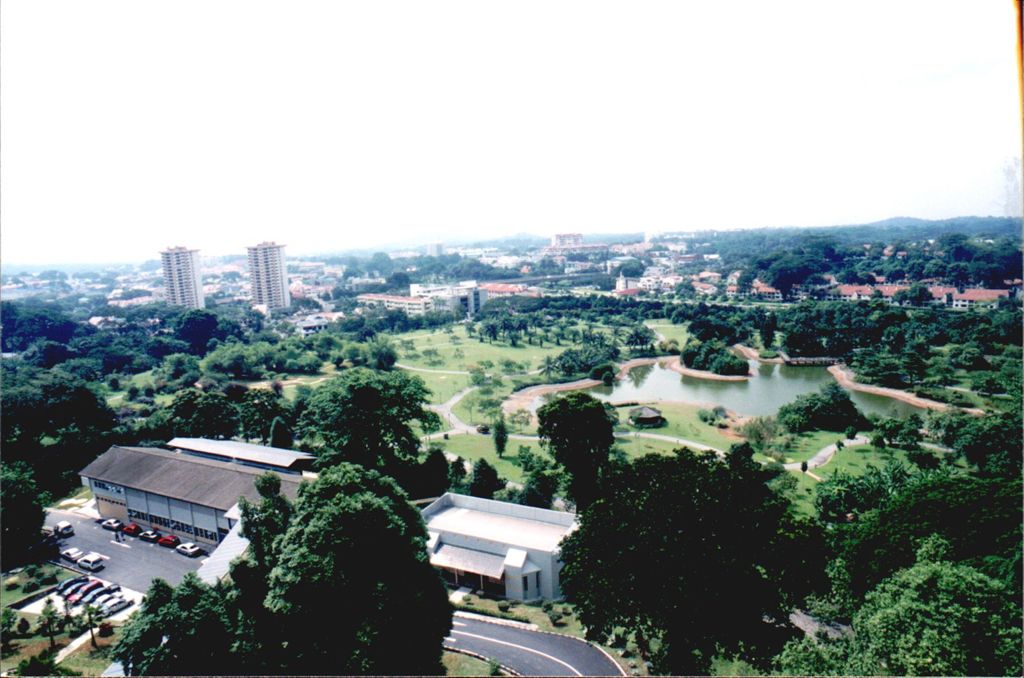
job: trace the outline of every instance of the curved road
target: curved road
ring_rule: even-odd
[[[582,676],[621,676],[626,675],[617,663],[597,647],[580,639],[532,630],[524,625],[506,625],[480,619],[475,616],[466,616],[457,612],[453,618],[453,628],[444,643],[445,647],[467,650],[489,658],[523,675]]]

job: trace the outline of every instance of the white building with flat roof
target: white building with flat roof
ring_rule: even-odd
[[[446,493],[423,510],[422,514],[428,530],[428,551],[431,564],[440,570],[448,583],[518,600],[561,598],[559,583],[561,540],[578,527],[575,515],[567,513],[451,493]]]
[[[291,298],[288,283],[287,271],[284,258],[284,245],[279,245],[273,242],[264,242],[248,248],[248,260],[253,304],[270,310],[291,307]]]
[[[204,308],[205,302],[198,251],[179,246],[161,251],[161,258],[166,298],[168,304],[196,309]]]

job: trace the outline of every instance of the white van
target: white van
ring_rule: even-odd
[[[64,537],[73,536],[75,533],[73,525],[67,521],[59,521],[54,528],[54,534],[58,537]]]
[[[96,552],[92,552],[77,561],[78,566],[83,569],[95,572],[105,567],[105,557]]]

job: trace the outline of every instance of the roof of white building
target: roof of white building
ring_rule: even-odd
[[[314,459],[313,455],[304,452],[235,441],[178,437],[168,441],[167,446],[171,448],[213,455],[242,461],[246,461],[287,468],[299,460]]]
[[[567,513],[462,495],[447,493],[422,511],[429,531],[454,534],[494,541],[522,548],[551,552],[556,551],[562,539],[576,527],[575,515]]]

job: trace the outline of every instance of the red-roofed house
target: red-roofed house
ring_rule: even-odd
[[[1009,290],[991,289],[966,289],[962,292],[954,292],[952,295],[952,308],[957,309],[986,308],[995,308],[1001,298],[1009,298]]]

